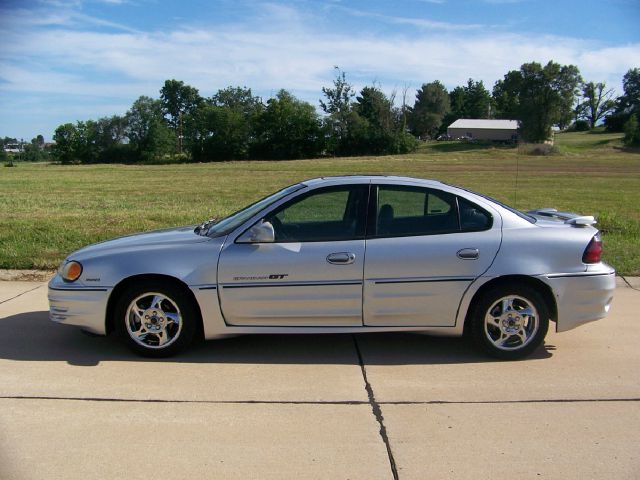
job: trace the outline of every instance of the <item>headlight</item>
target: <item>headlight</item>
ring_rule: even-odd
[[[82,265],[76,261],[70,261],[63,264],[59,269],[59,273],[63,280],[69,282],[73,282],[77,280],[81,276],[83,269]]]

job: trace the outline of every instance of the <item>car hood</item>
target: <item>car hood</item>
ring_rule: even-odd
[[[78,255],[83,256],[117,250],[130,250],[142,248],[151,248],[161,246],[169,246],[205,242],[210,240],[208,237],[199,235],[194,232],[195,225],[182,227],[166,229],[124,236],[90,245],[75,252],[73,256]]]

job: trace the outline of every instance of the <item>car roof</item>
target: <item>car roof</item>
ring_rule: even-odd
[[[313,187],[325,184],[338,184],[361,183],[383,183],[416,184],[428,186],[441,186],[445,185],[437,180],[388,175],[345,175],[341,176],[327,176],[314,178],[300,182],[308,187]]]

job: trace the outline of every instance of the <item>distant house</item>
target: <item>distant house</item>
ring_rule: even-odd
[[[9,143],[4,146],[4,151],[8,153],[14,153],[14,154],[23,152],[24,151],[23,144],[19,143]]]
[[[518,138],[518,121],[514,120],[467,119],[458,119],[449,126],[447,130],[447,134],[454,139],[463,138],[477,140],[500,141],[516,141]]]

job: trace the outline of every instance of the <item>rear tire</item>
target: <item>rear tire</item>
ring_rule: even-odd
[[[510,286],[501,286],[488,290],[477,300],[472,308],[470,329],[471,337],[475,346],[485,353],[496,358],[508,360],[514,360],[523,358],[529,355],[543,342],[548,330],[550,314],[545,300],[537,290],[526,285],[516,285]]]
[[[159,281],[144,281],[130,287],[118,299],[115,310],[115,322],[116,329],[130,348],[139,355],[150,357],[168,357],[180,352],[192,343],[197,329],[198,322],[201,322],[200,314],[190,294],[185,287],[172,283]]]

